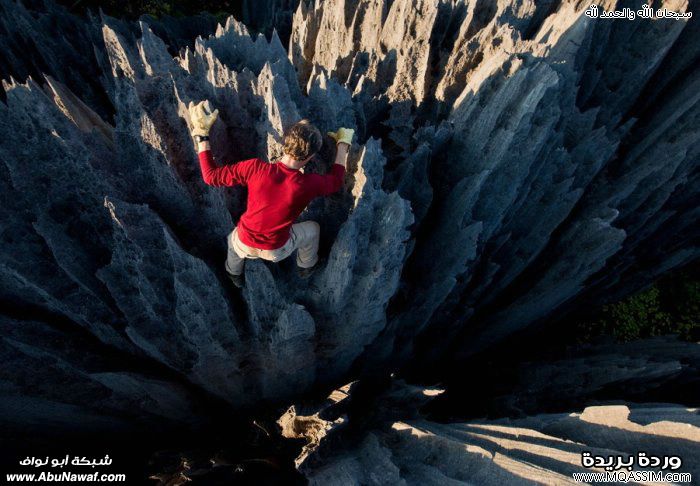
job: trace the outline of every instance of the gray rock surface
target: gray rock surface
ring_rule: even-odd
[[[3,338],[0,345],[4,364],[0,373],[0,388],[2,395],[0,410],[5,418],[1,427],[20,427],[27,432],[42,433],[69,429],[79,433],[97,430],[137,430],[136,427],[156,427],[165,423],[196,424],[200,419],[197,410],[197,400],[189,389],[153,367],[146,368],[143,360],[129,359],[102,345],[89,335],[72,332],[57,318],[39,321],[4,317],[0,319]]]
[[[483,359],[477,373],[469,374],[468,387],[464,385],[465,379],[457,374],[443,383],[448,390],[430,405],[430,414],[452,420],[462,417],[523,417],[543,412],[556,413],[614,401],[623,402],[665,402],[692,405],[700,403],[700,346],[693,342],[685,342],[672,336],[650,338],[625,343],[605,342],[556,348],[542,339],[537,339],[543,342],[539,346],[527,341],[511,347],[509,356],[504,350],[491,352],[488,359]],[[478,396],[472,393],[473,388],[479,390]]]
[[[698,71],[687,62],[697,57],[698,26],[670,21],[603,22],[587,18],[573,2],[527,4],[520,2],[357,2],[355,12],[348,12],[344,2],[331,0],[319,3],[302,2],[296,14],[289,52],[303,82],[316,64],[338,77],[364,106],[366,117],[386,118],[387,138],[399,144],[402,153],[390,161],[401,171],[409,170],[403,164],[426,152],[420,138],[410,139],[415,127],[446,120],[453,131],[452,141],[430,165],[432,191],[405,188],[399,193],[431,216],[417,233],[416,246],[403,274],[422,277],[411,279],[405,289],[407,302],[393,320],[394,330],[372,348],[371,356],[394,341],[395,353],[410,357],[414,335],[432,327],[432,353],[443,351],[446,335],[466,334],[459,347],[462,353],[477,351],[516,330],[547,317],[553,310],[580,304],[582,294],[619,295],[659,274],[653,267],[661,260],[677,265],[691,260],[696,251],[685,247],[665,251],[666,244],[646,245],[672,233],[697,247],[696,205],[690,201],[697,196],[697,104]],[[660,96],[672,78],[681,84]],[[669,8],[685,9],[685,2],[668,2]],[[639,95],[647,89],[655,93],[649,100]],[[674,65],[688,67],[682,76]]]
[[[115,391],[104,414],[121,409],[121,396],[156,388],[164,392],[158,414],[174,419],[187,414],[186,399],[172,399],[178,379],[236,406],[289,399],[317,386],[339,385],[349,376],[411,361],[429,364],[438,356],[467,355],[550,317],[627,293],[698,257],[699,50],[697,21],[605,21],[588,19],[577,2],[357,1],[299,2],[287,51],[277,35],[252,37],[245,26],[231,18],[212,35],[174,46],[188,30],[171,22],[131,24],[100,15],[81,20],[52,5],[39,16],[13,1],[1,0],[0,40],[6,101],[0,103],[0,300],[8,327],[21,320],[28,339],[56,332],[56,322],[156,371],[149,378],[112,367],[96,383]],[[224,276],[225,238],[244,209],[244,189],[213,189],[203,184],[189,134],[186,104],[207,98],[221,111],[211,139],[219,162],[278,157],[285,127],[306,116],[325,131],[343,125],[358,129],[343,192],[311,204],[302,218],[321,222],[324,262],[309,283],[297,279],[292,263],[247,265],[247,291],[236,295]],[[56,400],[47,390],[20,380],[13,385],[24,400]],[[63,379],[83,383],[86,371],[57,347],[57,359],[71,364]],[[332,149],[329,139],[310,171],[328,171]],[[151,408],[140,401],[129,412],[147,417]],[[685,1],[665,1],[667,8],[686,10]],[[271,17],[290,6],[278,1]]]
[[[407,485],[414,484],[437,485],[478,484],[482,485],[563,484],[582,484],[574,480],[574,473],[605,472],[604,468],[583,468],[581,460],[584,451],[607,458],[611,455],[636,456],[640,450],[655,456],[679,456],[684,460],[681,468],[673,472],[697,474],[700,467],[697,460],[700,444],[699,416],[697,410],[670,405],[640,404],[633,407],[618,405],[588,407],[581,413],[552,414],[538,415],[526,419],[478,420],[461,423],[441,424],[425,420],[395,421],[388,429],[370,432],[354,449],[339,454],[320,465],[305,469],[311,485],[339,485],[356,484],[379,485]]]
[[[622,455],[624,459],[642,452],[649,456],[677,456],[681,458],[681,466],[669,472],[697,474],[700,469],[697,454],[700,449],[700,416],[697,409],[665,403],[607,403],[560,413],[536,414],[520,418],[478,419],[448,422],[437,422],[426,418],[417,410],[441,395],[442,390],[408,385],[400,380],[393,380],[384,392],[379,394],[374,402],[359,414],[352,404],[357,385],[351,384],[334,391],[325,402],[302,411],[292,407],[278,420],[283,436],[290,438],[306,438],[307,444],[297,459],[297,466],[312,484],[327,485],[368,484],[372,485],[401,484],[576,484],[573,473],[606,472],[602,467],[585,468],[582,463],[582,452],[601,456]],[[572,373],[558,375],[558,380],[585,381],[584,371],[575,369],[576,363],[571,361]],[[635,466],[634,471],[657,471],[661,468]],[[566,396],[569,390],[563,387],[561,395]]]

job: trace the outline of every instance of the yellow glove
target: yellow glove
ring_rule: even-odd
[[[354,129],[340,127],[336,132],[328,132],[328,135],[335,140],[337,144],[340,143],[345,143],[351,145],[354,133]]]
[[[211,128],[218,116],[218,109],[211,111],[211,106],[208,100],[195,104],[191,101],[188,106],[188,110],[191,122],[193,126],[192,131],[192,136],[208,136]]]

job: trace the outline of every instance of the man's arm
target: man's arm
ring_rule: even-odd
[[[336,157],[330,173],[326,175],[312,175],[318,194],[324,196],[337,192],[342,186],[346,169],[350,145],[354,131],[350,129],[341,128],[335,133],[332,132],[328,134],[337,141],[336,148]]]
[[[334,164],[341,165],[343,169],[347,169],[347,160],[349,152],[350,145],[346,143],[341,142],[336,145],[336,155]]]
[[[200,141],[198,144],[198,156],[203,179],[206,184],[217,187],[226,186],[232,186],[246,183],[251,174],[255,171],[256,159],[252,159],[244,161],[231,165],[227,165],[220,167],[214,161],[210,147],[209,141]]]
[[[254,170],[256,161],[254,159],[227,166],[218,167],[213,158],[209,140],[209,133],[218,116],[218,110],[212,111],[208,101],[204,101],[197,104],[190,102],[188,108],[192,129],[192,134],[196,143],[202,176],[205,183],[214,186],[231,186],[239,184],[245,184]]]
[[[347,162],[350,146],[348,143],[337,143],[337,148],[335,160],[329,175],[323,176],[325,180],[323,182],[322,195],[328,195],[337,192],[342,186],[347,166]]]

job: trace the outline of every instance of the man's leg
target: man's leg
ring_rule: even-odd
[[[236,228],[227,237],[228,248],[227,253],[227,258],[225,264],[226,271],[231,275],[236,276],[242,275],[244,267],[245,258],[240,256],[235,250],[234,248],[236,233]]]
[[[314,221],[307,221],[292,225],[292,237],[294,241],[294,247],[298,249],[297,254],[297,265],[302,268],[311,268],[318,262],[318,252],[320,233],[320,227],[318,223]]]

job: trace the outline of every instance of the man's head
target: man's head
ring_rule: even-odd
[[[313,155],[319,151],[322,145],[322,137],[318,129],[308,120],[305,119],[298,122],[289,129],[285,135],[283,150],[284,154],[295,161],[297,168],[303,167],[310,159]]]

